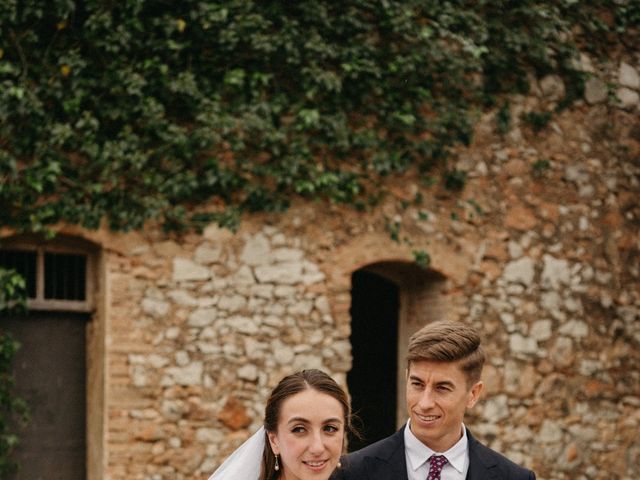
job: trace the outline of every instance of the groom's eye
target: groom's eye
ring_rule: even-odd
[[[451,391],[454,389],[452,384],[447,382],[448,383],[444,383],[438,384],[436,388],[441,391]]]

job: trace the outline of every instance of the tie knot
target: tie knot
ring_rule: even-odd
[[[443,455],[432,455],[429,459],[430,466],[429,473],[427,480],[440,480],[441,476],[440,476],[443,466],[448,462],[447,458]]]

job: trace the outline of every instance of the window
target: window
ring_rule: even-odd
[[[93,297],[92,292],[94,283],[92,279],[93,265],[93,256],[87,248],[77,249],[72,246],[66,246],[41,242],[37,244],[29,241],[22,242],[14,240],[7,242],[3,241],[2,246],[8,245],[0,250],[0,266],[17,271],[25,279],[28,299],[28,308],[34,310],[92,311],[93,307]]]
[[[86,298],[86,289],[85,285],[86,271],[86,255],[80,255],[56,253],[44,252],[44,295],[45,299],[52,299],[84,301]]]

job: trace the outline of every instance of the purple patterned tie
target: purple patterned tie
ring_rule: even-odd
[[[441,471],[444,466],[448,461],[446,457],[442,455],[433,455],[429,458],[430,468],[427,480],[441,480]]]

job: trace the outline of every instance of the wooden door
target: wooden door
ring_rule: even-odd
[[[19,464],[19,471],[7,480],[86,480],[86,349],[85,334],[88,315],[75,313],[53,312],[32,312],[25,316],[0,319],[0,328],[6,329],[22,344],[14,359],[13,366],[16,393],[28,402],[31,419],[26,426],[17,428],[21,440],[13,456]]]

